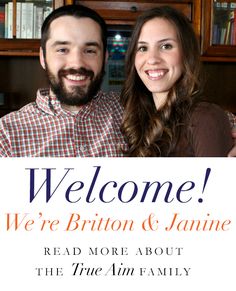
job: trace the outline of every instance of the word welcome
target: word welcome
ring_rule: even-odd
[[[128,203],[135,201],[142,203],[146,201],[154,203],[160,200],[166,203],[170,203],[174,201],[181,203],[189,203],[193,198],[193,190],[198,186],[203,194],[211,172],[211,168],[207,168],[203,175],[203,182],[201,185],[197,185],[193,180],[181,181],[180,185],[169,180],[165,181],[146,181],[138,182],[131,179],[124,181],[109,180],[104,182],[104,176],[100,177],[102,170],[102,166],[94,166],[94,171],[91,176],[88,172],[86,179],[89,177],[89,182],[84,182],[81,178],[74,180],[74,168],[64,168],[63,174],[58,174],[57,168],[44,168],[40,169],[36,168],[27,168],[29,175],[29,202],[31,203],[35,201],[36,197],[43,194],[45,197],[45,203],[52,201],[56,194],[64,192],[65,200],[70,203],[77,203],[83,200],[87,203],[92,203],[98,200],[103,203],[109,204],[113,202]],[[196,200],[200,203],[204,202],[201,197]],[[45,175],[42,181],[38,182]]]

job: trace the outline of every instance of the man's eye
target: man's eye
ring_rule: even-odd
[[[172,44],[166,43],[161,45],[161,49],[166,50],[172,49],[173,48]]]
[[[66,48],[58,48],[56,51],[59,53],[64,54],[68,52],[68,49]]]
[[[96,54],[97,51],[94,49],[87,49],[86,48],[85,53],[90,54]]]

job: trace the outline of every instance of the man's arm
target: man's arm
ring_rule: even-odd
[[[230,112],[227,112],[227,114],[231,124],[232,136],[234,140],[234,145],[230,152],[228,153],[228,157],[236,157],[236,116]]]
[[[0,157],[10,157],[11,155],[11,147],[9,139],[7,134],[3,125],[2,119],[0,119]]]

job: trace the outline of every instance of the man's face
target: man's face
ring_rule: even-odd
[[[51,23],[50,30],[50,35],[46,45],[46,59],[44,59],[41,51],[40,56],[41,64],[46,70],[52,91],[63,104],[77,106],[85,104],[91,100],[100,88],[102,80],[104,67],[104,60],[103,45],[101,37],[101,28],[96,22],[89,18],[76,18],[72,16],[63,16],[56,19]]]

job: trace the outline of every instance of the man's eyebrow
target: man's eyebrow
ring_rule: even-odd
[[[67,45],[71,43],[68,41],[56,41],[51,45],[54,47],[60,45]]]
[[[101,48],[101,46],[98,42],[94,41],[88,41],[90,42],[86,42],[85,45],[88,46],[94,46],[100,48]]]
[[[69,45],[72,43],[69,41],[56,41],[51,45],[54,47],[62,45]],[[101,46],[98,42],[94,41],[88,41],[90,42],[86,42],[85,45],[86,46],[92,46],[96,47],[101,48]]]

